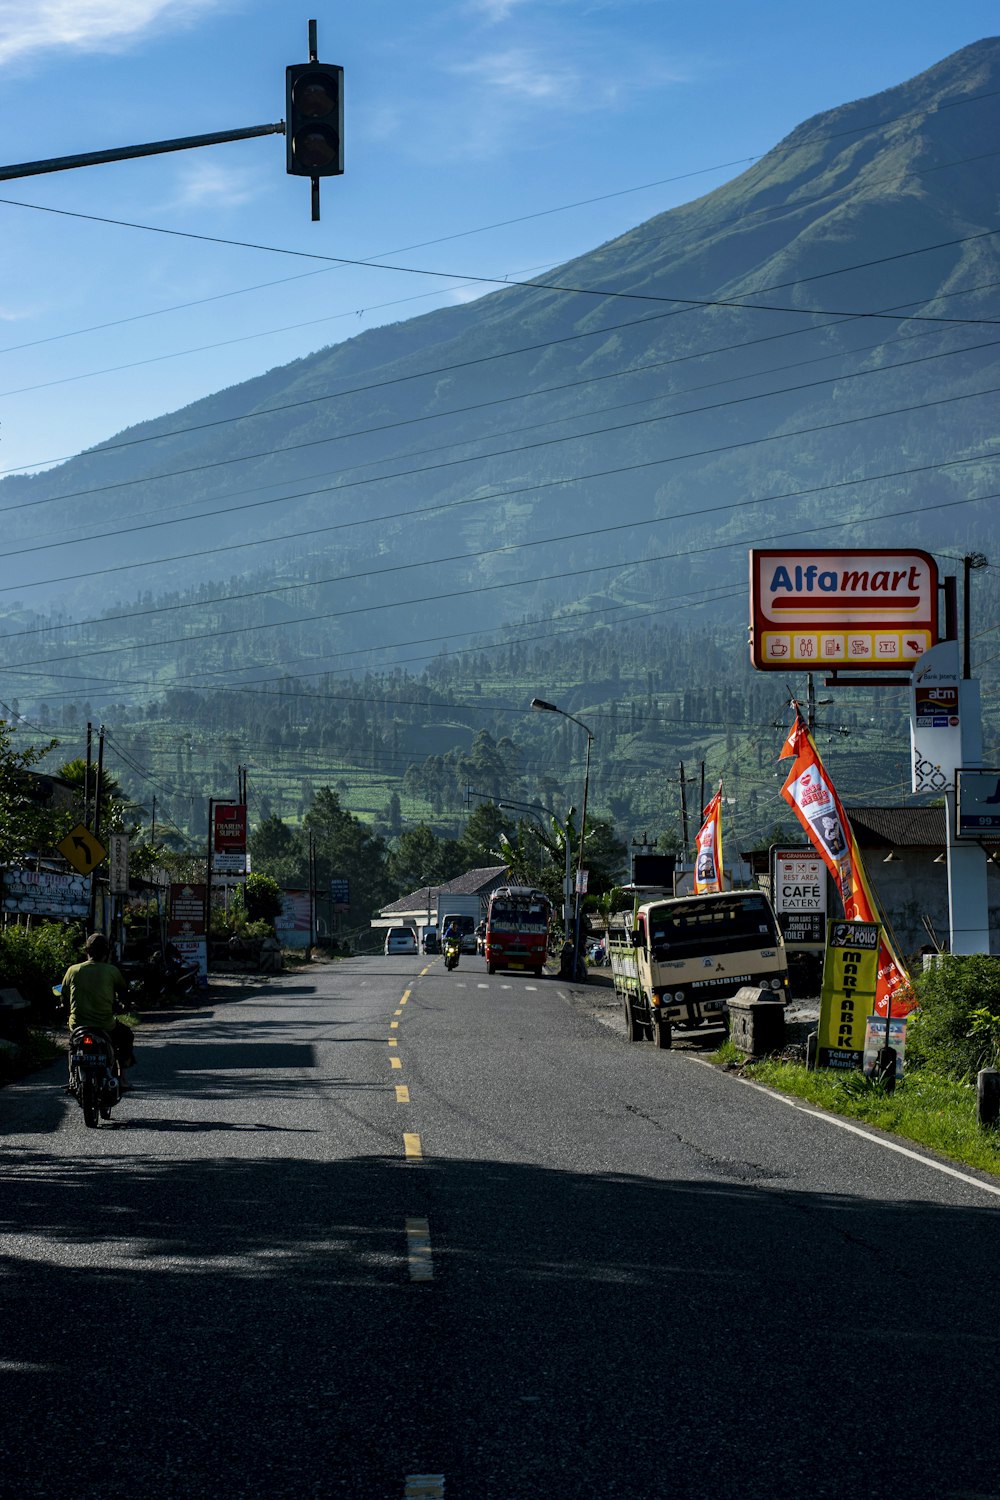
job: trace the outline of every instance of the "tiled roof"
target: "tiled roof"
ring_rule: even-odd
[[[845,810],[861,847],[888,846],[944,849],[946,840],[945,812],[943,808],[869,807],[846,806]]]
[[[464,874],[440,885],[420,888],[381,908],[382,917],[430,911],[439,894],[484,894],[507,879],[507,867],[502,865],[487,867],[482,867],[468,871]]]
[[[945,808],[867,807],[846,806],[845,810],[861,847],[929,848],[944,850],[946,842]],[[995,847],[996,839],[983,838],[983,846]]]

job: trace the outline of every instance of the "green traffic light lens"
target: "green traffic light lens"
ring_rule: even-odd
[[[338,108],[338,93],[330,75],[322,73],[308,73],[300,76],[294,83],[292,94],[295,109],[305,118],[315,120],[324,119]]]

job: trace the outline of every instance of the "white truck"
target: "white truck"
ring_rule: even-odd
[[[629,1041],[637,1041],[648,1035],[657,1047],[670,1048],[674,1027],[686,1029],[725,1024],[725,1003],[746,985],[769,991],[774,999],[789,1000],[788,977],[784,946],[770,902],[761,891],[747,890],[678,898],[650,899],[613,918],[607,936],[615,992],[623,1005]]]
[[[445,929],[451,920],[458,929],[461,953],[476,954],[476,928],[485,915],[484,903],[479,893],[465,894],[450,894],[443,892],[438,895],[437,905],[439,942],[443,942]]]

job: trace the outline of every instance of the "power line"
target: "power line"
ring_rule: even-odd
[[[652,518],[645,521],[632,521],[608,528],[596,529],[592,527],[560,537],[509,544],[488,549],[478,548],[471,552],[444,558],[425,559],[420,561],[397,564],[374,570],[367,568],[355,573],[333,575],[322,579],[298,580],[291,583],[274,585],[267,588],[180,602],[176,604],[155,606],[147,609],[132,611],[57,624],[50,622],[28,630],[11,632],[6,639],[13,641],[25,636],[95,624],[106,623],[110,620],[123,621],[176,611],[207,607],[214,604],[230,604],[258,597],[294,592],[340,582],[369,580],[390,572],[405,571],[441,563],[473,559],[518,550],[556,540],[561,541],[626,529],[633,526],[670,523],[691,514],[698,515],[734,510],[767,502],[755,498],[749,501],[735,502],[717,507],[699,507],[695,512]],[[997,393],[1000,387],[948,397],[939,397],[931,401],[879,413],[872,413],[779,434],[768,434],[763,437],[720,446],[695,455],[672,455],[662,459],[641,461],[641,463],[573,478],[572,482],[615,475],[634,470],[678,461],[682,458],[730,451],[736,449],[837,428],[939,406],[954,404],[961,401]],[[534,492],[557,485],[563,485],[571,481],[563,477],[556,480],[525,487],[521,490],[499,492],[495,495],[458,502],[450,502],[450,509],[464,503],[480,503],[485,499],[505,500],[518,493]],[[422,473],[451,466],[451,462],[434,465],[407,473]],[[607,428],[597,430],[601,434],[633,427],[642,423],[627,423],[621,428]],[[546,444],[525,445],[513,451],[527,451]],[[354,481],[337,487],[344,490],[353,487]],[[692,410],[670,415],[693,415]],[[576,438],[560,438],[552,441],[570,441]],[[386,478],[399,478],[407,475],[395,474]],[[472,461],[463,459],[452,461],[458,463]],[[482,457],[497,457],[496,452]],[[980,458],[993,456],[980,454],[975,457]],[[739,400],[759,399],[753,396]],[[594,436],[594,432],[579,436]],[[328,530],[339,529],[333,525]],[[662,417],[650,420],[666,420]],[[830,383],[823,381],[812,384]],[[877,371],[861,373],[881,373]],[[736,404],[727,402],[722,405]]]
[[[633,401],[606,405],[586,411],[576,412],[571,415],[546,418],[541,421],[474,437],[459,439],[436,447],[413,450],[409,453],[389,455],[350,466],[345,470],[333,471],[334,474],[349,474],[381,464],[443,451],[456,447],[463,447],[565,422],[582,420],[588,416],[600,415],[666,400],[676,400],[704,389],[711,389],[751,379],[760,379],[769,374],[779,373],[783,369],[793,369],[816,363],[853,356],[871,349],[885,348],[888,343],[907,342],[915,338],[928,337],[927,330],[914,334],[902,335],[898,338],[873,345],[792,362],[785,365],[714,381],[676,391],[639,398]],[[101,539],[108,536],[118,537],[139,532],[164,528],[214,516],[235,514],[249,509],[262,508],[325,493],[332,493],[365,483],[380,483],[429,471],[442,465],[430,465],[415,470],[334,484],[316,489],[283,494],[241,505],[223,507],[214,511],[187,512],[183,515],[144,522],[128,527],[116,526],[107,532],[92,532],[82,537],[46,541],[8,550],[8,557],[55,549]],[[710,407],[690,408],[674,413],[666,413],[654,418],[642,419],[647,422],[672,420],[678,417],[699,414],[707,410],[717,410],[726,405],[763,399],[769,396],[795,393],[816,385],[848,380],[905,367],[909,364],[922,363],[994,347],[997,342],[992,340],[982,344],[961,346],[957,349],[941,351],[932,355],[920,356],[910,361],[899,361],[891,365],[882,365],[873,370],[854,371],[822,380],[736,398],[730,402],[716,403]],[[219,551],[240,550],[284,540],[293,540],[304,535],[314,536],[322,532],[353,526],[380,524],[385,520],[452,508],[461,505],[480,502],[474,499],[420,507],[412,510],[356,519],[321,528],[310,527],[305,532],[280,534],[276,537],[255,538],[242,542],[228,544]],[[624,378],[631,374],[641,374],[680,361],[672,358],[661,361],[650,361],[643,365],[546,388],[541,394],[569,389],[610,379]],[[86,570],[82,573],[38,582],[64,582],[82,576],[99,576],[99,572],[119,572],[166,562],[180,561],[196,555],[202,555],[199,551],[117,565],[106,570]],[[353,436],[366,435],[428,420],[425,416],[337,435],[336,439],[324,438],[309,444],[293,445],[297,447],[313,446]],[[468,456],[447,461],[453,465],[478,461],[523,451],[529,445],[521,445],[515,448]],[[521,394],[478,403],[440,415],[465,413],[491,406],[530,398]],[[594,429],[547,440],[548,444],[579,440],[608,432],[623,430],[621,427]],[[12,511],[74,497],[64,495],[44,500],[25,502],[7,509]],[[270,450],[265,454],[240,456],[236,461],[246,461],[248,457],[260,457],[292,451],[292,448]],[[88,491],[74,492],[76,496],[103,492],[101,486]],[[131,480],[107,488],[119,488],[139,482]],[[0,588],[0,593],[24,586],[19,584]],[[179,473],[201,472],[201,466],[195,466]],[[232,498],[248,492],[236,491]],[[276,485],[284,485],[288,481],[276,481]],[[330,470],[323,475],[315,477],[328,477]],[[228,494],[219,498],[231,498]]]
[[[665,561],[674,561],[683,555],[688,557],[747,545],[746,539],[697,547],[686,547],[682,553],[673,552],[584,568],[579,567],[552,574],[494,584],[481,583],[472,588],[404,600],[384,601],[374,606],[363,606],[253,625],[246,624],[223,629],[215,628],[182,636],[154,641],[136,642],[84,651],[75,649],[72,660],[78,660],[185,644],[204,638],[218,639],[226,636],[313,623],[385,610],[460,598],[573,577],[587,576]],[[941,511],[1000,497],[998,492],[948,502],[934,501],[929,507],[915,507],[911,504],[902,510],[882,513],[878,516],[862,518],[869,521],[879,521],[922,513],[924,509]],[[66,661],[66,656],[30,660],[8,665],[7,671],[18,673],[29,667],[44,667]],[[857,518],[846,521],[833,522],[814,527],[796,529],[793,536],[805,536],[838,529],[845,525],[861,524]],[[402,570],[410,566],[422,566],[427,564],[403,564],[360,576],[377,579],[383,574]],[[790,542],[788,532],[756,540]],[[536,545],[528,543],[494,550],[503,551]],[[349,581],[353,575],[343,575],[331,581]],[[248,596],[232,596],[233,602]],[[116,616],[98,623],[110,623]],[[266,595],[273,590],[256,591]],[[958,396],[947,400],[965,399]]]
[[[434,376],[512,356],[518,353],[534,352],[579,338],[596,336],[627,324],[568,335],[561,338],[460,362],[453,365],[418,372],[363,386],[225,418],[113,444],[105,444],[90,450],[89,454],[113,452],[170,437],[178,436],[302,407],[322,400],[333,399],[416,379]],[[693,299],[689,297],[668,297],[617,292],[593,293],[588,289],[564,287],[547,284],[506,280],[504,286],[539,287],[567,292],[578,291],[582,294],[671,303],[671,312],[659,316],[676,316],[684,312],[719,306],[741,310],[778,311],[829,317],[834,323],[867,319],[900,321],[897,309],[861,311],[826,310],[797,307],[776,307],[717,299]],[[995,236],[1000,230],[986,230],[953,240],[941,242],[840,268],[747,291],[744,296],[761,295],[765,292],[787,289],[813,281],[872,267]],[[939,318],[908,312],[905,320],[924,322],[944,326],[994,326],[1000,320],[961,318]],[[0,473],[12,473],[43,464],[62,462],[76,454],[59,458],[51,458]],[[372,263],[325,257],[339,263],[365,266]],[[466,282],[485,280],[493,284],[501,284],[494,278],[465,277]],[[445,276],[453,273],[427,272],[431,276]],[[637,319],[630,323],[641,323],[653,319]],[[814,332],[811,326],[796,332]],[[918,305],[911,302],[902,307]],[[940,300],[935,296],[928,301]],[[379,265],[378,269],[390,269]]]

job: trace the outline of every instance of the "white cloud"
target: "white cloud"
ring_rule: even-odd
[[[517,7],[524,4],[527,0],[470,0],[470,9],[473,13],[484,15],[489,23],[497,23],[507,19]]]
[[[216,0],[35,0],[30,6],[22,0],[0,0],[0,65],[31,54],[56,48],[79,51],[120,52],[152,30],[174,29],[206,11],[218,11]]]
[[[258,195],[260,188],[259,174],[243,168],[228,168],[206,158],[187,161],[178,169],[178,189],[165,207],[172,209],[200,208],[207,206],[228,209],[250,202]]]
[[[578,70],[566,64],[545,64],[538,56],[527,49],[513,48],[503,52],[491,52],[470,61],[454,65],[452,70],[456,75],[472,77],[478,85],[509,100],[516,99],[558,104],[569,104],[577,93],[581,80]]]

